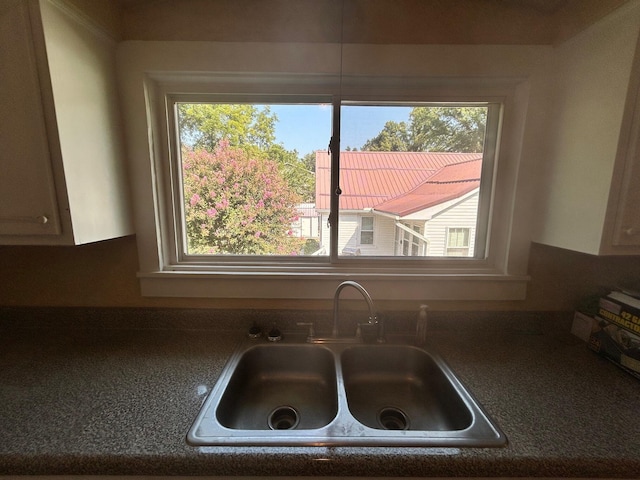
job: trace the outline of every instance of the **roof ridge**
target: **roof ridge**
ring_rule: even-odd
[[[429,183],[430,184],[445,184],[462,183],[470,181],[480,181],[482,178],[468,178],[456,180],[442,181],[430,180],[437,177],[446,169],[453,168],[467,163],[482,161],[482,158],[476,158],[454,163],[444,165],[438,169],[423,182],[423,184]]]

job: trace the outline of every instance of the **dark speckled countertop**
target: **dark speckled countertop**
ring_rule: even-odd
[[[640,477],[640,382],[587,349],[584,343],[569,334],[570,314],[440,314],[434,312],[429,334],[432,347],[440,353],[510,439],[507,448],[483,448],[193,447],[185,443],[185,436],[205,398],[247,327],[254,319],[267,323],[276,316],[284,325],[310,313],[261,314],[253,311],[235,312],[120,309],[34,309],[0,308],[0,474],[167,475],[495,476]],[[408,322],[399,316],[395,326]],[[320,320],[329,313],[315,314]]]

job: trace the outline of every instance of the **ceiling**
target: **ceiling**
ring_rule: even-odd
[[[278,42],[328,42],[406,44],[557,44],[575,35],[625,3],[638,0],[115,0],[68,0],[110,29],[118,39],[130,40],[243,41]]]

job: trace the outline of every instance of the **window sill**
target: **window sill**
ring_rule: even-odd
[[[492,301],[524,300],[529,276],[509,275],[498,273],[456,274],[438,273],[393,273],[365,272],[355,273],[336,270],[320,272],[262,271],[247,270],[243,271],[187,272],[168,271],[139,274],[142,296],[228,298],[331,299],[338,283],[347,280],[360,282],[376,300],[419,300]]]

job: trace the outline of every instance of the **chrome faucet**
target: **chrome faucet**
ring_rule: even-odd
[[[367,303],[369,311],[368,325],[378,325],[378,332],[377,339],[378,343],[384,343],[385,339],[384,334],[384,323],[382,319],[378,319],[375,312],[375,308],[371,297],[364,287],[362,287],[359,283],[352,281],[344,281],[337,288],[334,295],[334,301],[333,324],[332,337],[337,339],[339,331],[338,329],[339,319],[339,300],[341,291],[345,288],[350,286],[359,291]],[[356,337],[360,339],[360,325],[359,323],[356,332]]]

